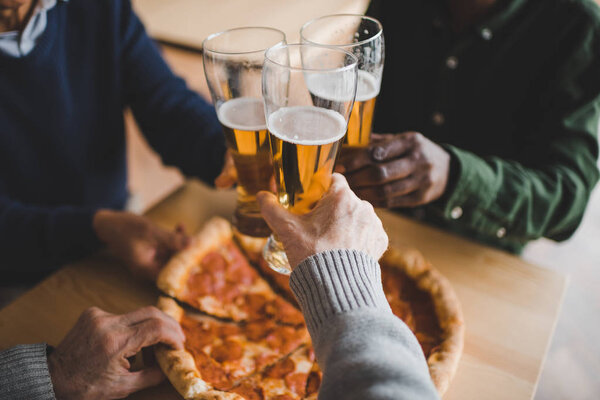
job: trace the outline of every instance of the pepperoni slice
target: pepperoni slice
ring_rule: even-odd
[[[275,362],[280,356],[277,354],[266,354],[262,353],[255,357],[256,370],[260,370],[266,366],[271,364]]]
[[[302,330],[298,330],[292,327],[286,326],[279,326],[267,336],[266,341],[269,347],[282,353],[286,354],[292,351],[300,345],[304,335]]]
[[[264,396],[262,388],[256,386],[252,386],[252,385],[248,383],[244,383],[239,386],[230,390],[243,396],[247,400],[264,400]]]
[[[277,396],[273,397],[273,400],[297,400],[297,399],[289,395],[285,394],[280,394],[282,395],[275,395]]]
[[[265,311],[266,314],[272,316],[279,321],[295,325],[299,325],[304,323],[304,319],[302,313],[282,298],[278,297],[266,304]]]
[[[247,323],[244,328],[244,332],[247,338],[252,341],[258,341],[266,337],[274,329],[276,324],[273,320],[260,320]]]
[[[192,354],[194,358],[195,363],[201,374],[202,378],[216,388],[223,390],[227,389],[232,385],[227,374],[216,362],[204,353],[192,350]]]
[[[237,335],[242,331],[240,327],[234,324],[224,324],[218,327],[218,336],[223,338],[232,336]]]
[[[254,319],[264,316],[265,311],[265,307],[267,300],[264,295],[252,293],[246,295],[245,298],[246,307],[247,307],[249,315]]]
[[[318,392],[319,388],[321,384],[321,375],[320,373],[316,371],[312,371],[308,376],[306,386],[306,395],[310,395],[314,393]]]
[[[222,363],[222,362],[239,360],[243,355],[244,351],[242,346],[238,342],[231,340],[227,340],[222,344],[213,348],[211,352],[211,356],[217,361]]]
[[[286,375],[284,379],[290,390],[300,396],[304,396],[307,384],[308,373],[292,373],[287,375]]]
[[[216,332],[213,325],[200,322],[184,316],[181,321],[181,326],[186,338],[186,347],[195,348],[200,349],[205,346],[212,343],[215,337]]]
[[[285,377],[285,375],[289,374],[295,370],[295,365],[294,361],[289,358],[285,358],[279,362],[274,365],[266,371],[266,376],[272,378],[277,378],[281,379]]]
[[[229,258],[229,264],[226,272],[226,276],[227,281],[234,282],[238,285],[250,286],[257,279],[258,275],[256,271],[252,268],[246,259],[234,243],[229,243],[224,250]]]

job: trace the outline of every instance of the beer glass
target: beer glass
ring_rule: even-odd
[[[285,43],[285,34],[278,30],[266,27],[243,27],[212,34],[203,41],[203,57],[204,71],[213,102],[226,139],[226,144],[232,156],[237,173],[237,204],[233,217],[233,224],[240,233],[255,237],[267,237],[271,231],[262,218],[256,199],[256,194],[261,190],[270,190],[273,174],[269,144],[266,128],[261,83],[262,70],[265,49],[279,43]]]
[[[279,203],[295,214],[304,214],[311,210],[329,188],[338,151],[345,134],[356,94],[357,76],[357,58],[352,54],[339,48],[306,44],[279,44],[267,50],[263,70],[263,97]],[[263,250],[263,256],[272,269],[288,275],[291,269],[281,243],[271,234]]]
[[[344,140],[344,146],[355,147],[363,147],[369,145],[376,98],[380,90],[384,61],[384,40],[382,24],[377,20],[368,16],[349,14],[337,14],[316,18],[304,24],[300,30],[301,42],[310,43],[339,47],[352,53],[358,58],[358,86],[355,102],[348,126],[347,134]]]

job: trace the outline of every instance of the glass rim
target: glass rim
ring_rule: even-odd
[[[352,47],[362,45],[370,42],[377,39],[383,35],[383,27],[380,21],[372,17],[360,14],[344,13],[338,14],[331,14],[318,17],[312,19],[304,23],[300,29],[300,34],[301,40],[305,40],[309,43],[326,46],[347,47]],[[357,42],[347,43],[335,45],[331,44],[327,45],[307,39],[303,34],[304,31],[308,26],[317,21],[332,18],[336,18],[339,17],[356,17],[364,20],[368,20],[375,23],[379,30],[372,36],[367,39]]]
[[[265,62],[269,62],[278,66],[296,71],[325,72],[342,71],[356,68],[358,71],[358,58],[350,52],[335,46],[330,46],[313,43],[279,43],[268,48],[265,52]],[[352,63],[340,67],[332,68],[316,68],[296,67],[278,62],[269,57],[270,52],[283,48],[290,48],[293,47],[309,47],[325,49],[344,54],[351,57]]]
[[[216,54],[231,55],[239,55],[257,53],[264,52],[271,47],[278,44],[286,43],[286,36],[284,32],[278,29],[272,27],[264,26],[246,26],[240,27],[231,28],[211,34],[205,38],[202,42],[202,52],[206,51],[212,53]],[[274,44],[275,45],[270,45],[263,48],[257,48],[256,50],[240,51],[226,51],[211,49],[209,45],[207,48],[207,43],[212,40],[216,38],[230,33],[245,30],[259,30],[270,31],[281,35],[281,40]]]

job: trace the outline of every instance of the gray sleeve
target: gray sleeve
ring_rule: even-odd
[[[0,399],[13,400],[55,400],[55,397],[47,362],[47,346],[43,343],[38,344],[19,345],[0,352]]]
[[[290,285],[302,308],[313,343],[317,360],[323,372],[323,380],[319,395],[320,400],[346,399],[367,400],[440,399],[430,377],[423,353],[415,337],[408,327],[392,313],[382,288],[380,267],[374,259],[362,252],[350,250],[331,250],[314,255],[303,261],[291,274]]]

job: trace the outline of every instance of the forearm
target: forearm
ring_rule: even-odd
[[[54,400],[55,398],[47,361],[47,346],[44,344],[34,344],[30,345],[20,345],[0,352],[0,399]]]
[[[158,152],[165,163],[179,167],[184,174],[198,177],[211,185],[223,166],[225,150],[225,143],[221,128],[213,106],[196,93],[189,89],[184,80],[175,76],[160,54],[157,47],[148,36],[142,24],[131,8],[130,1],[123,1],[121,14],[124,19],[121,23],[124,27],[121,40],[123,46],[121,63],[125,74],[125,103],[131,107],[143,133],[153,148]]]
[[[392,313],[383,291],[379,266],[372,258],[361,252],[345,250],[334,250],[317,254],[303,261],[291,274],[290,285],[302,308],[314,346],[317,359],[324,374],[319,399],[324,400],[341,398],[348,399],[437,399],[438,395],[430,379],[425,359],[417,340],[406,325]]]
[[[523,243],[543,236],[560,241],[568,238],[576,229],[584,213],[591,192],[598,178],[598,173],[592,149],[581,146],[581,152],[573,151],[572,158],[578,157],[579,164],[575,165],[568,160],[569,154],[549,156],[548,166],[528,167],[515,161],[502,159],[497,157],[482,157],[467,151],[446,145],[446,149],[454,156],[456,167],[456,181],[442,199],[432,205],[447,220],[462,227],[472,230],[485,237]]]
[[[8,277],[20,278],[38,272],[49,272],[54,268],[88,254],[99,248],[100,244],[92,227],[92,221],[96,210],[92,208],[74,207],[67,206],[57,207],[46,207],[26,205],[0,195],[0,247],[3,257],[0,267]]]

